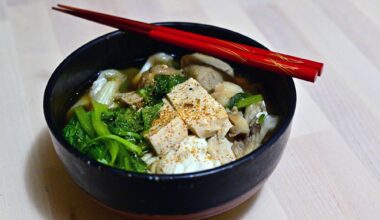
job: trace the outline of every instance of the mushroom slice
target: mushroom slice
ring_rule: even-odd
[[[240,158],[244,156],[245,154],[245,147],[246,149],[244,142],[242,141],[234,141],[234,142],[231,148],[234,153],[236,157],[236,158]]]
[[[192,64],[205,65],[210,66],[225,73],[230,77],[234,77],[234,71],[232,67],[228,64],[221,60],[211,56],[206,55],[199,53],[194,53],[192,54],[183,56],[181,60],[181,67],[184,68]]]
[[[239,110],[235,107],[233,107],[232,111],[228,113],[230,121],[232,122],[233,126],[230,130],[229,136],[232,137],[234,137],[240,134],[244,134],[246,135],[250,132],[248,122],[244,119],[243,114],[242,112],[238,111]]]
[[[232,143],[228,141],[225,137],[221,137],[221,138],[216,135],[212,136],[209,140],[208,138],[207,145],[208,143],[207,151],[211,156],[213,158],[218,160],[222,163],[220,164],[225,164],[232,161],[236,159],[234,154],[231,148],[232,147]]]

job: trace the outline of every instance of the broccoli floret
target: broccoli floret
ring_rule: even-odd
[[[182,83],[187,80],[187,77],[179,75],[156,75],[155,78],[155,83],[154,94],[157,95],[165,95],[170,92],[172,88],[178,84]]]
[[[140,96],[144,98],[145,106],[151,106],[160,102],[165,95],[170,92],[173,87],[187,80],[187,77],[176,74],[177,75],[156,75],[154,79],[155,79],[155,83],[154,86],[149,86],[142,88],[137,91]]]
[[[163,103],[161,102],[151,106],[147,106],[143,108],[142,108],[141,112],[143,121],[143,125],[144,131],[147,131],[151,126],[154,119],[158,118],[160,110],[163,105]]]
[[[149,86],[147,87],[145,87],[138,90],[137,93],[143,98],[145,105],[148,105],[155,102],[156,100],[156,98],[155,98],[153,93],[154,89],[153,87]]]
[[[107,125],[110,132],[116,135],[121,136],[126,136],[131,132],[141,132],[143,129],[143,122],[141,114],[141,112],[136,111],[131,108],[126,108],[128,109],[123,109],[107,110],[109,111],[103,113],[102,116],[102,121],[104,121]]]

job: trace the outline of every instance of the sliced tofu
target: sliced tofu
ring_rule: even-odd
[[[220,137],[225,136],[228,131],[232,126],[228,118],[228,115],[224,107],[220,104],[194,79],[192,78],[174,87],[171,92],[166,95],[177,112],[181,119],[185,121],[191,131],[201,138],[205,138],[210,137],[216,134]]]
[[[159,117],[153,121],[152,126],[149,131],[145,136],[151,144],[158,155],[164,154],[174,147],[184,139],[188,136],[188,132],[187,127],[184,121],[179,117],[177,113],[166,99],[163,99],[164,104],[160,110]]]
[[[212,158],[221,162],[221,164],[225,164],[229,162],[234,161],[236,158],[234,153],[231,147],[232,147],[233,144],[226,139],[225,137],[221,137],[213,136],[207,141],[208,147],[207,146],[207,151],[211,156]]]

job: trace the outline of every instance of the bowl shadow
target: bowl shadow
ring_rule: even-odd
[[[40,213],[43,219],[82,219],[86,220],[109,219],[124,219],[119,215],[101,207],[97,204],[83,191],[74,183],[56,154],[47,128],[44,128],[39,134],[30,149],[27,160],[24,177],[27,191],[31,200]]]
[[[115,220],[120,219],[125,219],[124,217],[101,206],[91,199],[89,195],[82,190],[74,183],[56,154],[47,128],[43,128],[39,133],[34,142],[30,148],[24,173],[24,180],[26,189],[31,201],[44,219],[71,219],[92,220],[111,219]],[[213,217],[210,219],[241,219],[255,203],[260,195],[260,191],[242,204],[235,208],[218,216]]]

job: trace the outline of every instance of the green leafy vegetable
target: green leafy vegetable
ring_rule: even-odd
[[[137,133],[133,132],[126,132],[125,135],[126,136],[134,138],[138,140],[143,140],[144,138],[144,137]]]
[[[101,114],[108,111],[108,109],[107,105],[102,104],[95,101],[92,102],[92,103],[94,111],[92,114],[92,122],[94,129],[98,136],[103,136],[110,135],[111,133],[108,129],[106,124],[101,120]],[[111,156],[111,164],[113,164],[116,159],[119,150],[118,143],[112,140],[106,140],[105,143],[109,152]]]
[[[111,133],[120,136],[125,136],[129,134],[132,132],[136,133],[137,132],[141,132],[143,129],[143,121],[142,119],[141,112],[136,111],[131,108],[126,108],[128,109],[123,109],[107,110],[109,111],[103,113],[102,116],[102,121],[106,123]]]
[[[254,95],[238,100],[238,103],[237,101],[236,105],[238,109],[247,107],[248,106],[252,104],[255,104],[263,100],[263,98],[260,94],[258,95]]]
[[[74,109],[74,112],[82,127],[91,138],[95,137],[96,135],[95,131],[92,125],[91,118],[91,113],[84,110],[83,106],[79,106]]]
[[[258,94],[259,95],[252,95],[248,93],[238,93],[232,97],[229,102],[227,106],[227,108],[231,109],[235,106],[239,109],[249,106],[249,105],[257,103],[263,100],[263,99],[262,95]]]
[[[94,111],[92,114],[92,118],[91,116],[93,126],[95,131],[98,136],[106,135],[110,134],[110,132],[107,127],[106,125],[101,119],[102,114],[108,111],[108,109],[107,105],[102,104],[95,101],[92,102],[92,103]]]
[[[120,148],[118,156],[115,163],[115,166],[121,169],[123,169],[129,171],[134,171],[134,170],[131,163],[130,162],[129,157],[130,159],[130,155],[126,149],[122,147],[123,148]]]
[[[110,165],[111,157],[108,151],[104,145],[100,143],[94,143],[90,145],[85,149],[84,153],[91,158],[96,160],[107,165]]]
[[[152,106],[147,106],[141,109],[143,110],[141,110],[143,122],[144,127],[144,131],[148,130],[151,126],[154,119],[158,118],[160,109],[163,105],[162,101],[161,103],[158,103]]]
[[[65,138],[69,143],[72,146],[76,148],[80,151],[84,153],[93,159],[94,159],[105,164],[109,164],[110,156],[108,152],[102,143],[96,143],[88,136],[83,128],[75,114],[69,121],[63,130],[63,134]]]
[[[132,164],[133,162],[131,160],[129,155],[127,155],[123,157],[124,163],[124,169],[128,170],[129,171],[133,171],[134,169]]]
[[[100,136],[92,140],[95,140],[93,141],[106,140],[110,140],[115,141],[125,147],[127,150],[137,154],[140,155],[142,154],[142,149],[137,145],[127,140],[115,135],[110,134],[108,135]]]
[[[187,77],[179,75],[175,74],[177,75],[156,75],[155,78],[155,83],[154,94],[158,96],[163,95],[165,95],[170,92],[172,88],[178,84],[182,83],[187,80]]]
[[[135,171],[140,172],[146,172],[147,170],[147,165],[143,160],[136,156],[132,156],[131,158],[130,156],[130,159],[132,166],[133,167]]]
[[[87,135],[85,131],[82,127],[79,121],[76,116],[73,116],[66,125],[63,130],[63,134],[64,138],[68,141],[68,143],[79,150],[79,151],[84,152],[87,147],[91,142],[91,138]]]
[[[136,154],[132,154],[129,152],[128,152],[123,148],[122,148],[118,157],[116,166],[122,169],[124,169],[130,171],[143,172],[147,172],[147,167],[146,163],[139,158]]]

